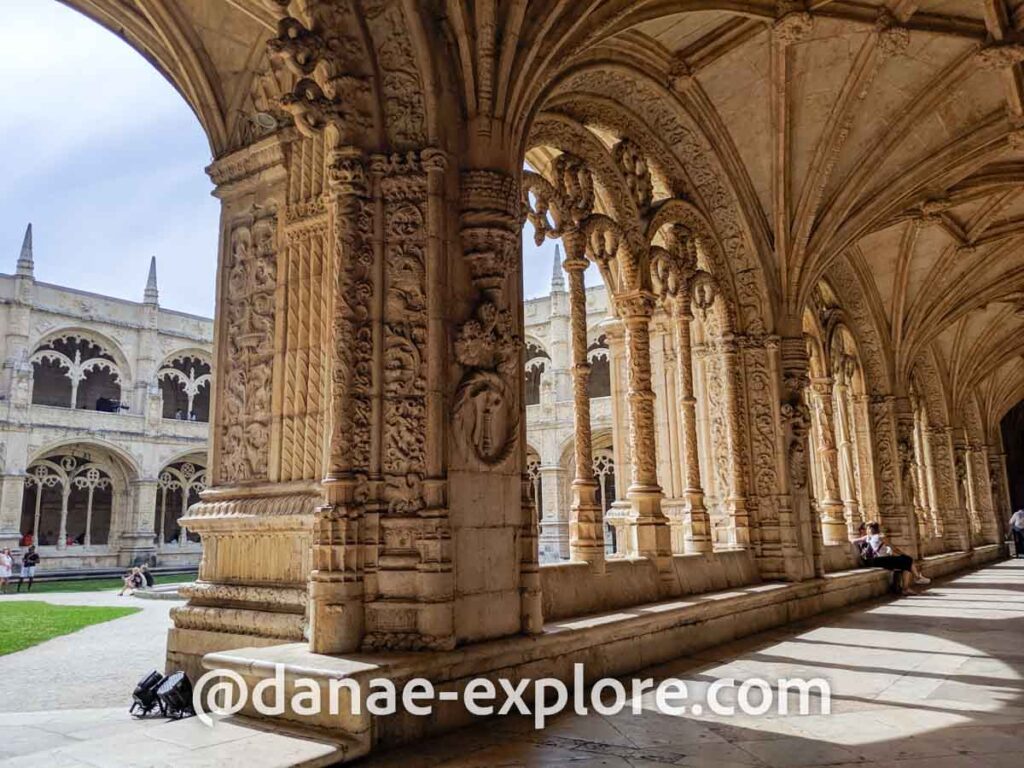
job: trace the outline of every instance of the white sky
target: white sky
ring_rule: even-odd
[[[213,311],[219,204],[210,194],[212,186],[203,169],[211,160],[208,143],[193,113],[172,86],[144,59],[119,38],[55,0],[3,0],[3,22],[0,26],[0,192],[0,273],[13,273],[27,222],[33,222],[36,279],[132,300],[142,299],[150,256],[157,256],[160,302],[163,307],[210,316]],[[527,298],[548,293],[554,246],[550,240],[539,249],[534,246],[531,226],[524,233],[524,287]]]

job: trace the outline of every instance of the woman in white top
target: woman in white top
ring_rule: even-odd
[[[12,571],[13,561],[10,549],[5,549],[0,552],[0,594],[6,594],[7,590],[7,585],[12,575]]]

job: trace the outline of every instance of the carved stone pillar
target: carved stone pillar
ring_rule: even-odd
[[[931,473],[934,479],[939,514],[943,522],[942,536],[944,540],[946,551],[968,551],[970,548],[965,514],[961,511],[958,496],[956,470],[952,442],[952,430],[947,427],[930,427],[927,431],[929,445],[931,449]]]
[[[923,546],[929,530],[929,513],[926,506],[925,489],[921,484],[923,475],[921,466],[923,459],[918,446],[916,420],[911,401],[905,397],[895,399],[895,410],[897,426],[897,448],[899,464],[900,495],[897,499],[901,513],[908,522],[907,536],[914,546],[913,554],[918,557],[924,556]],[[880,511],[891,494],[887,494],[880,473],[876,473]]]
[[[844,356],[838,363],[837,368],[834,372],[835,382],[833,389],[836,440],[838,444],[838,465],[841,497],[847,536],[855,536],[862,521],[857,489],[856,476],[858,472],[854,444],[853,414],[851,410],[851,383],[854,364],[852,358]]]
[[[957,505],[956,513],[964,528],[964,539],[968,550],[972,549],[980,533],[980,521],[975,499],[966,441],[959,437],[954,440],[953,450]]]
[[[309,628],[311,650],[322,653],[354,652],[362,645],[365,626],[363,564],[361,554],[367,498],[365,481],[371,469],[372,440],[375,444],[371,412],[374,347],[371,304],[374,290],[372,243],[373,225],[370,182],[365,159],[359,149],[339,147],[328,158],[327,187],[331,221],[330,246],[338,258],[333,300],[335,310],[331,327],[331,343],[335,358],[330,380],[332,409],[327,464],[323,485],[326,504],[319,508],[313,534],[311,571],[309,581]]]
[[[727,502],[730,516],[729,543],[735,546],[746,547],[750,545],[750,523],[747,508],[746,473],[745,450],[743,445],[741,421],[744,413],[739,399],[742,384],[738,361],[738,353],[736,339],[730,335],[722,340],[722,356],[725,379],[726,416],[728,425],[728,447],[731,467],[730,484],[730,495]]]
[[[542,630],[537,532],[529,499],[524,497],[520,519],[511,518],[492,500],[513,497],[516,488],[525,488],[525,408],[522,395],[523,361],[521,280],[522,202],[515,174],[490,170],[467,170],[461,174],[461,220],[462,260],[469,277],[468,289],[459,296],[470,315],[458,327],[454,345],[455,359],[463,371],[454,396],[451,436],[453,455],[450,476],[453,528],[457,543],[456,559],[469,563],[484,553],[493,561],[485,568],[457,568],[456,590],[457,636],[474,640],[520,632],[534,633]],[[506,553],[515,553],[514,561],[506,561]]]
[[[854,394],[852,398],[851,420],[857,466],[857,489],[859,500],[860,521],[865,521],[879,516],[879,507],[875,466],[875,453],[872,441],[870,403],[870,395]]]
[[[289,202],[288,178],[298,159],[292,152],[295,134],[286,130],[218,159],[208,170],[222,204],[218,278],[217,316],[214,323],[215,386],[211,416],[210,485],[181,524],[203,537],[203,555],[197,583],[184,591],[189,603],[172,611],[174,626],[168,637],[168,668],[182,668],[195,678],[202,653],[229,648],[305,640],[308,632],[307,593],[315,510],[324,500],[319,484],[324,442],[310,429],[311,441],[318,445],[316,474],[282,483],[283,408],[286,360],[290,346],[285,301],[289,285],[298,271],[286,268],[291,259],[299,255],[288,232],[293,229],[311,232],[321,253],[325,250],[327,213],[323,205],[303,198]],[[302,170],[323,182],[323,158]],[[289,409],[305,399],[305,389],[289,398]],[[300,318],[305,328],[317,322],[308,316]]]
[[[991,489],[988,476],[988,468],[989,464],[986,447],[982,444],[970,442],[967,446],[967,456],[972,495],[976,506],[977,516],[977,538],[979,544],[989,544],[997,542],[997,526],[993,509]]]
[[[697,432],[696,400],[694,395],[693,354],[691,339],[691,325],[693,318],[691,299],[688,291],[681,291],[674,303],[674,321],[680,426],[684,471],[684,494],[687,504],[689,519],[689,535],[686,542],[688,551],[707,552],[712,551],[711,523],[704,501],[704,492],[701,481]]]
[[[603,511],[597,499],[597,484],[593,476],[592,436],[591,429],[589,387],[590,365],[587,359],[587,313],[584,277],[588,262],[585,255],[585,241],[582,235],[573,233],[563,238],[566,248],[566,258],[563,265],[569,278],[573,398],[575,478],[572,483],[573,497],[569,531],[571,560],[588,562],[595,571],[604,572],[604,533]]]
[[[781,424],[779,459],[780,470],[779,519],[780,537],[785,535],[784,517],[795,530],[805,529],[811,539],[811,551],[802,552],[811,572],[816,573],[820,568],[815,561],[813,537],[817,535],[817,525],[810,518],[820,512],[811,506],[808,493],[809,475],[809,444],[810,418],[803,394],[808,385],[809,359],[805,341],[802,335],[780,337],[779,342],[779,353],[776,372],[781,382],[779,409]],[[778,578],[796,581],[806,577],[807,567],[789,556],[772,569]],[[779,548],[784,556],[787,549],[787,542],[780,538]]]
[[[820,462],[822,485],[824,496],[819,502],[819,510],[822,515],[822,535],[826,544],[838,544],[847,540],[847,526],[843,514],[843,503],[840,498],[839,467],[839,453],[836,443],[836,423],[833,399],[833,383],[831,379],[812,379],[811,387],[814,393],[814,402],[817,409],[817,418],[819,426],[817,450]]]
[[[911,459],[904,442],[907,436],[901,436],[899,430],[910,427],[906,417],[897,412],[898,403],[892,396],[877,396],[871,398],[868,406],[873,437],[879,517],[888,537],[901,548],[911,552],[918,551],[918,540],[912,506],[905,503],[904,499],[909,493],[904,487],[904,476],[912,473],[912,467],[904,463]]]
[[[630,532],[634,550],[638,555],[653,558],[663,575],[670,569],[671,543],[668,521],[661,509],[662,495],[657,476],[654,400],[654,394],[651,385],[651,369],[649,327],[654,308],[654,298],[649,293],[638,291],[631,294],[620,295],[615,298],[616,308],[625,326],[629,416],[629,442],[632,461],[631,481],[627,494],[631,505]]]
[[[995,520],[995,532],[999,541],[1004,541],[1008,533],[1008,521],[1011,514],[1011,506],[1008,479],[1006,469],[1006,455],[1001,451],[1001,446],[994,448],[990,446],[988,452],[988,475],[993,503],[993,512]]]

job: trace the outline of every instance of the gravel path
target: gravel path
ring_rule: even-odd
[[[163,670],[167,631],[170,627],[169,610],[182,602],[121,597],[112,592],[27,594],[0,596],[0,601],[37,600],[59,605],[129,606],[141,608],[139,613],[88,627],[77,632],[52,639],[28,649],[0,657],[0,712],[26,712],[47,710],[130,706],[132,689],[138,680],[152,670]]]

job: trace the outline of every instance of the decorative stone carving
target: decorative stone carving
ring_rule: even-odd
[[[803,3],[792,0],[782,0],[776,4],[776,21],[773,28],[773,33],[777,39],[786,44],[799,42],[808,38],[813,28],[813,18]]]
[[[521,341],[514,316],[506,306],[507,294],[505,283],[513,260],[518,252],[515,232],[520,220],[510,212],[519,210],[517,187],[510,177],[487,171],[463,173],[463,247],[473,283],[483,295],[473,316],[462,325],[455,340],[455,359],[467,369],[455,393],[453,408],[457,425],[456,434],[468,455],[487,466],[501,465],[512,455],[518,440],[520,417],[514,386],[520,375]]]
[[[220,380],[218,482],[222,484],[266,480],[268,475],[275,309],[275,296],[277,269],[276,236],[277,217],[274,208],[256,208],[236,223],[229,236],[230,247],[225,255],[224,322],[223,338],[227,348],[219,374]]]
[[[909,45],[910,39],[910,31],[905,26],[901,26],[893,15],[887,9],[883,9],[876,20],[875,27],[879,38],[878,45],[883,58],[892,58],[903,54]]]

